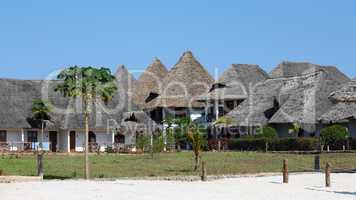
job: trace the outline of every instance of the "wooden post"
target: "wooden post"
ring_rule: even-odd
[[[330,166],[331,168],[330,163],[327,163],[325,169],[325,177],[326,187],[330,187],[331,186],[330,179]]]
[[[37,176],[43,177],[44,173],[43,172],[43,153],[42,151],[38,151],[37,154]]]
[[[204,161],[203,160],[202,165],[201,180],[205,182],[206,180],[207,182],[207,173],[206,162]]]
[[[330,150],[330,148],[328,144],[327,146],[327,152],[331,151]]]
[[[221,142],[219,138],[218,143],[218,150],[220,153],[221,149]]]
[[[315,171],[320,171],[320,155],[318,154],[319,155],[315,155],[314,160],[314,167]]]
[[[288,161],[289,160],[285,159],[283,161],[283,183],[287,183],[289,182],[288,171]]]

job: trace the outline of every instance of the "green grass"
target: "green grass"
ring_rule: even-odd
[[[156,156],[153,160],[150,155],[119,155],[113,154],[91,155],[90,159],[91,177],[104,178],[160,176],[195,175],[200,173],[193,171],[193,156],[191,152],[183,152],[181,153],[164,153]],[[313,170],[314,164],[314,155],[275,154],[250,152],[205,152],[202,159],[207,162],[208,174],[212,175],[231,174],[257,173],[262,172],[280,172],[283,159],[288,159],[290,171],[309,171]],[[45,155],[44,159],[45,171],[45,178],[58,178],[62,179],[71,178],[83,178],[83,165],[84,161],[82,155]],[[0,157],[0,169],[6,175],[20,175],[31,176],[36,174],[36,160],[34,155],[23,155],[18,158],[8,155],[4,155]],[[327,161],[331,163],[333,169],[356,169],[356,154],[346,153],[340,153],[338,154],[323,154],[321,157],[321,166],[324,166]]]

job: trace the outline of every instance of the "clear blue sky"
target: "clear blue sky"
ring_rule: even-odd
[[[144,69],[157,56],[170,69],[175,63],[184,50],[190,49],[204,66],[214,75],[214,68],[218,68],[220,73],[232,63],[245,63],[258,64],[268,72],[282,60],[307,61],[319,64],[335,65],[351,77],[356,77],[356,1],[351,0],[335,1],[319,0],[278,1],[258,0],[241,1],[233,0],[229,1],[187,0],[171,1],[167,0],[115,1],[85,1],[73,0],[49,1],[13,0],[0,2],[0,77],[6,77],[26,79],[42,79],[55,70],[70,65],[89,65],[110,67],[114,71],[119,64],[124,64],[131,70]]]

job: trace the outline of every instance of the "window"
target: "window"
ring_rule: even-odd
[[[28,130],[27,135],[28,142],[34,143],[38,141],[37,138],[37,131],[29,131]]]
[[[0,142],[7,142],[7,132],[4,130],[0,130]]]

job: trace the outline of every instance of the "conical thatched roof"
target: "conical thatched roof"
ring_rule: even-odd
[[[348,78],[334,67],[324,67],[316,65],[311,66],[309,65],[308,73],[304,72],[299,76],[284,78],[280,78],[270,79],[256,86],[250,97],[228,115],[232,116],[238,124],[263,125],[269,123],[294,123],[315,124],[326,109],[333,105],[331,101],[327,98],[330,93],[340,88],[342,84],[349,81]],[[294,63],[295,67],[299,69],[306,65],[302,62],[300,67],[298,63]],[[289,70],[293,71],[291,66],[289,66]]]
[[[150,108],[158,107],[204,107],[203,103],[197,102],[196,98],[209,90],[209,88],[214,81],[213,79],[200,63],[196,60],[191,52],[187,50],[179,60],[177,64],[173,67],[163,81],[163,87],[161,91],[159,91],[159,96],[155,99],[147,104]]]
[[[122,107],[128,107],[130,111],[131,110],[135,110],[137,109],[137,105],[133,103],[134,94],[136,93],[135,89],[137,84],[137,82],[133,76],[134,75],[130,74],[126,67],[124,65],[120,65],[122,66],[119,66],[115,75],[117,82],[118,92],[117,97],[119,98],[113,101],[118,100],[118,102],[114,102],[120,105]]]
[[[329,99],[330,97],[331,101],[336,102],[336,105],[332,107],[324,114],[320,117],[320,120],[327,122],[335,122],[343,120],[346,120],[350,118],[356,118],[356,79],[353,79],[353,80],[347,83],[340,89],[336,91],[331,93]]]
[[[209,92],[198,98],[201,100],[216,100],[221,99],[225,100],[232,99],[246,99],[249,93],[250,89],[252,89],[255,84],[265,80],[269,78],[268,74],[264,71],[257,65],[243,64],[234,64],[229,68],[220,76],[218,81],[213,84]]]
[[[168,71],[166,68],[159,59],[156,58],[148,67],[145,71],[136,82],[135,87],[134,102],[138,105],[143,108],[145,107],[147,97],[149,96],[151,92],[157,92],[161,90],[163,78],[164,79],[168,73]]]

